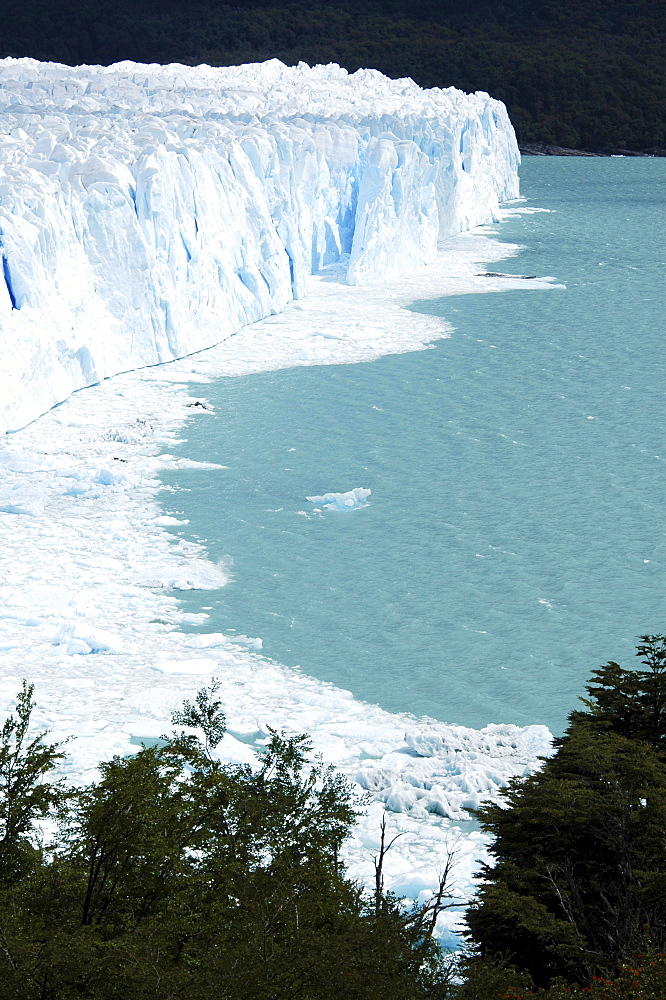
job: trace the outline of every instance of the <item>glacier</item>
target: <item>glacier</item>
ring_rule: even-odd
[[[434,262],[439,240],[499,218],[499,203],[518,196],[518,149],[504,105],[483,93],[467,95],[452,88],[424,91],[409,79],[391,80],[372,69],[349,74],[336,65],[288,67],[277,61],[226,68],[144,65],[127,62],[106,66],[69,66],[9,58],[0,61],[0,107],[4,126],[0,138],[0,385],[0,433],[20,428],[78,389],[120,372],[173,360],[219,343],[246,325],[281,312],[290,301],[304,297],[308,276],[337,265],[350,285],[366,286],[398,278],[407,270]]]

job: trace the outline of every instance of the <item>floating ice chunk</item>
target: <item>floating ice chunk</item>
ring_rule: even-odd
[[[130,736],[134,744],[138,746],[140,741],[150,741],[162,739],[171,732],[171,726],[165,726],[164,722],[152,721],[142,717],[140,722],[135,721],[125,724],[121,727],[122,731]]]
[[[369,505],[367,499],[371,494],[371,489],[356,488],[347,492],[339,493],[331,492],[318,496],[309,496],[305,498],[309,501],[313,503],[318,507],[329,510],[341,510],[345,511],[358,509]]]
[[[84,721],[75,735],[55,727],[50,734],[55,743],[67,740],[66,755],[61,767],[64,776],[71,781],[80,782],[90,782],[99,780],[100,775],[99,768],[100,761],[107,760],[115,756],[124,757],[136,751],[137,747],[131,744],[130,737],[123,732],[113,731],[105,731],[106,721],[102,719],[98,722]]]
[[[449,758],[452,753],[462,753],[505,757],[546,756],[552,751],[552,737],[547,727],[540,725],[522,727],[506,724],[491,724],[481,730],[472,730],[458,726],[424,728],[405,734],[405,743],[421,757],[434,757]]]
[[[343,739],[320,730],[312,735],[313,749],[317,754],[321,754],[322,758],[329,762],[336,762],[348,759],[349,755],[348,747]]]
[[[5,487],[0,492],[0,512],[4,513],[34,516],[41,514],[44,508],[43,496],[35,490],[19,485]]]
[[[203,649],[204,648],[212,648],[222,646],[229,646],[230,639],[222,633],[207,633],[205,634],[189,636],[189,645],[195,648]]]
[[[552,751],[552,737],[545,726],[490,725],[479,731],[457,726],[440,724],[422,727],[406,734],[404,748],[384,755],[379,759],[363,762],[354,773],[355,780],[390,811],[421,816],[426,812],[455,820],[468,819],[467,810],[479,807],[484,800],[497,801],[498,795],[512,777],[521,776],[533,770],[538,763],[537,757],[548,756]]]
[[[8,448],[0,448],[0,466],[5,470],[15,472],[31,472],[47,470],[54,468],[54,462],[52,456],[38,454],[27,450],[17,451],[13,451]]]
[[[213,563],[201,558],[191,558],[158,563],[144,569],[136,581],[142,586],[157,589],[171,589],[184,591],[195,590],[215,590],[226,586],[232,579],[232,575],[223,561]]]
[[[162,454],[155,460],[157,468],[172,469],[180,469],[221,470],[228,468],[220,464],[194,460],[167,454]]]
[[[124,482],[125,478],[124,474],[107,468],[103,468],[98,471],[94,481],[98,484],[108,486],[120,484]]]
[[[225,635],[221,633],[208,633],[189,637],[189,646],[200,649],[220,647],[228,647],[231,645],[242,645],[257,650],[261,650],[263,645],[262,639],[257,637],[252,637],[241,634],[235,634]]]
[[[247,646],[252,649],[259,650],[263,649],[263,640],[258,637],[251,637],[239,633],[228,637],[230,642]]]
[[[214,658],[195,658],[178,660],[172,659],[158,659],[153,665],[153,669],[162,673],[169,674],[209,674],[215,671],[219,664]]]
[[[53,646],[63,646],[67,654],[110,653],[116,653],[124,650],[124,643],[118,635],[106,629],[90,626],[84,622],[73,624],[65,624],[58,629],[51,641]]]
[[[224,764],[239,765],[249,765],[254,768],[259,767],[259,759],[256,752],[252,747],[226,732],[220,743],[213,752],[213,755]]]
[[[74,638],[64,643],[64,650],[67,655],[87,655],[93,652],[92,648],[83,640]]]

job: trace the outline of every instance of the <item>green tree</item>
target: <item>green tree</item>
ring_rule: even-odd
[[[338,855],[357,813],[349,785],[337,774],[313,758],[308,738],[273,731],[257,767],[223,765],[215,752],[225,733],[225,721],[215,683],[173,715],[178,730],[160,747],[143,748],[130,758],[116,758],[100,765],[101,779],[71,796],[63,810],[61,833],[49,850],[39,854],[29,876],[18,882],[7,879],[0,895],[0,998],[27,1000],[171,1000],[203,1000],[215,996],[238,1000],[324,1000],[339,996],[349,1000],[413,1000],[446,996],[447,970],[432,939],[433,915],[447,897],[444,885],[432,905],[408,913],[382,889],[370,899],[346,874]],[[32,702],[21,701],[27,727]]]
[[[45,780],[56,764],[64,756],[59,746],[45,743],[45,731],[29,737],[30,718],[34,706],[33,695],[34,687],[25,681],[17,697],[16,715],[10,715],[4,722],[0,731],[0,886],[15,880],[31,869],[31,865],[39,856],[35,836],[35,821],[45,818],[62,797],[62,789],[58,784]]]
[[[595,975],[612,979],[620,966],[643,948],[662,948],[666,940],[666,760],[664,755],[666,678],[666,637],[644,635],[637,650],[644,668],[627,672],[612,662],[594,673],[588,688],[587,711],[573,711],[566,735],[557,741],[555,755],[545,761],[540,772],[513,783],[502,805],[486,807],[478,812],[484,828],[496,838],[492,849],[496,862],[483,871],[486,882],[467,915],[470,938],[483,959],[505,959],[518,970],[529,974],[540,987],[556,977],[585,984]]]

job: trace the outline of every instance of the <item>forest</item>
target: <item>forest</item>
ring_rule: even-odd
[[[278,58],[287,64],[336,62],[352,72],[361,67],[375,68],[393,78],[410,77],[423,87],[457,87],[469,92],[483,90],[505,102],[522,146],[539,144],[608,154],[627,152],[663,155],[666,151],[666,7],[664,0],[482,0],[474,7],[459,0],[323,0],[318,5],[303,0],[10,0],[0,0],[0,55],[62,62],[108,64],[127,59],[143,62],[224,65]]]
[[[442,859],[440,886],[425,903],[409,905],[384,890],[383,862],[390,845],[382,829],[372,888],[351,881],[340,859],[340,849],[364,804],[347,780],[312,756],[308,738],[272,731],[257,767],[223,764],[214,752],[225,734],[222,683],[217,680],[172,715],[173,732],[130,756],[100,763],[100,779],[82,787],[67,786],[57,773],[67,749],[31,728],[35,690],[25,681],[0,732],[0,998],[18,1000],[296,1000],[523,1000],[529,996],[549,1000],[664,1000],[666,985],[666,635],[644,635],[638,646],[639,668],[624,668],[612,661],[592,673],[582,708],[571,713],[568,728],[537,772],[513,781],[500,805],[487,805],[476,814],[492,839],[492,862],[482,869],[480,887],[464,917],[466,948],[450,956],[437,947],[436,917],[452,905],[450,856]]]

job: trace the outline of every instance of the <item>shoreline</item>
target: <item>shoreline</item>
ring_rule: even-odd
[[[374,290],[343,285],[334,278],[312,280],[312,294],[283,313],[249,327],[216,347],[182,360],[113,377],[76,394],[0,444],[0,466],[6,474],[0,511],[3,614],[0,618],[0,710],[10,712],[22,677],[36,684],[35,725],[51,730],[55,739],[71,738],[63,772],[72,783],[94,780],[98,761],[131,753],[142,739],[153,739],[170,730],[170,714],[215,676],[221,679],[228,734],[220,748],[226,761],[250,763],[266,738],[267,726],[311,734],[315,750],[356,784],[370,801],[343,854],[352,878],[371,885],[381,817],[387,815],[389,834],[404,833],[386,866],[387,886],[399,896],[414,898],[436,886],[438,863],[452,840],[461,841],[458,894],[468,899],[488,840],[469,823],[468,809],[497,794],[512,775],[534,769],[550,745],[546,727],[493,724],[477,730],[402,713],[392,714],[262,656],[259,640],[219,633],[189,634],[178,627],[193,618],[184,613],[173,591],[224,587],[224,569],[209,561],[205,548],[173,533],[180,525],[160,505],[159,469],[188,461],[168,455],[189,415],[207,416],[192,388],[218,378],[299,365],[353,363],[390,353],[427,349],[433,339],[448,336],[448,325],[433,317],[410,314],[409,338],[405,341],[404,306],[415,298],[515,288],[554,287],[546,282],[478,276],[483,265],[514,254],[517,248],[490,238],[487,230],[450,239],[437,264]],[[455,946],[457,914],[442,915],[441,943]],[[349,328],[352,314],[361,326]]]
[[[612,148],[602,151],[591,151],[580,149],[576,149],[544,143],[519,143],[519,151],[522,156],[571,156],[594,157],[629,157],[652,158],[666,157],[666,148],[652,151],[639,151]]]

